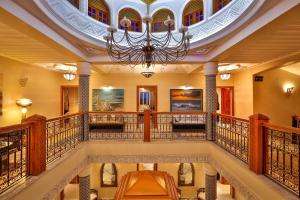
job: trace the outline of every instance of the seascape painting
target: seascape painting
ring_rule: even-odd
[[[112,89],[108,90],[104,89],[93,89],[92,94],[92,102],[93,100],[92,107],[93,111],[117,111],[115,112],[123,111],[124,109],[124,89]]]
[[[179,111],[202,111],[203,109],[203,90],[199,89],[192,89],[188,90],[178,89],[171,89],[170,94],[170,101],[171,105],[170,106],[170,110],[174,112]]]

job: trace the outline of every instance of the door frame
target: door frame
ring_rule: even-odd
[[[77,85],[61,85],[60,88],[60,112],[61,116],[65,115],[63,113],[63,89],[66,88],[75,88],[79,89],[79,86]]]
[[[218,86],[216,87],[221,89],[224,88],[229,88],[230,89],[232,94],[231,95],[232,102],[232,106],[231,110],[232,116],[235,116],[234,110],[235,112],[234,105],[234,86]],[[222,106],[223,105],[220,105],[220,109]]]
[[[158,93],[158,89],[157,85],[137,85],[136,96],[136,109],[138,113],[139,111],[139,89],[143,88],[147,88],[145,89],[150,88],[152,90],[153,90],[155,98],[154,99],[154,112],[157,112],[158,108],[157,110],[158,106],[158,95],[157,97]]]

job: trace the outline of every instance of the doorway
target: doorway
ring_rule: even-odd
[[[78,91],[78,86],[61,86],[61,115],[67,115],[79,112],[79,108]]]
[[[137,86],[137,112],[142,112],[146,109],[148,109],[152,112],[157,112],[157,86]]]
[[[218,101],[218,105],[217,112],[225,115],[229,115],[234,116],[234,87],[230,86],[219,86],[221,87],[217,87]]]

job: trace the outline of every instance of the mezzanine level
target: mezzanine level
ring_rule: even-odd
[[[39,191],[40,195],[35,193],[36,199],[46,198],[51,199],[56,194],[89,163],[100,162],[202,162],[209,163],[224,174],[231,183],[249,199],[294,199],[299,195],[299,129],[273,125],[269,123],[267,118],[261,115],[254,115],[248,120],[214,113],[211,117],[204,112],[160,113],[151,113],[147,111],[143,113],[127,112],[117,113],[80,113],[47,120],[40,116],[34,116],[24,120],[23,124],[0,129],[2,142],[1,187],[2,197],[20,199],[31,196],[33,191]],[[209,116],[213,122],[213,141],[207,141],[207,120]],[[260,174],[264,175],[275,182],[272,182]],[[89,122],[84,126],[84,121]],[[39,188],[42,183],[44,188]]]

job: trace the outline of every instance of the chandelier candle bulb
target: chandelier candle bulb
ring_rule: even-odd
[[[164,21],[164,24],[167,26],[172,26],[174,24],[174,20],[170,18],[170,17],[168,14],[167,20]]]
[[[130,27],[131,25],[131,21],[129,18],[128,20],[126,16],[124,16],[124,17],[120,22],[121,26],[126,27]]]
[[[179,30],[180,33],[183,33],[187,32],[188,28],[186,26],[182,26]]]

